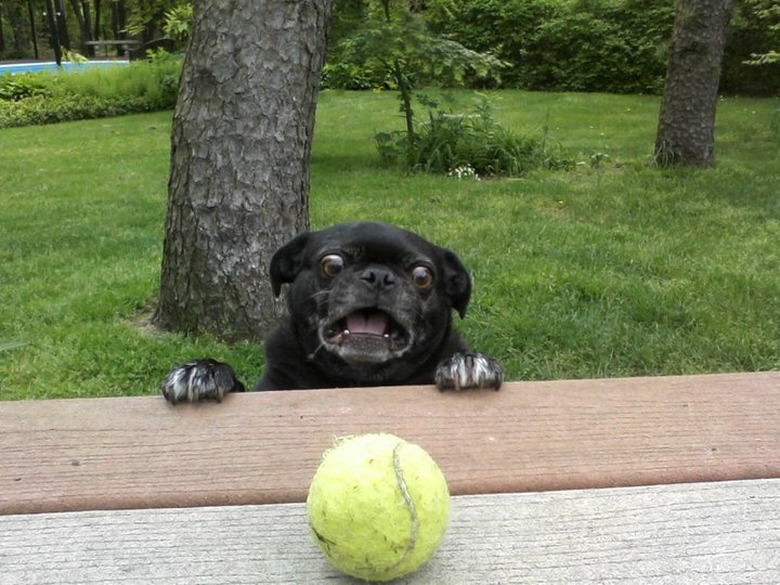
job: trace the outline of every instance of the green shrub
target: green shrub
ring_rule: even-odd
[[[653,0],[580,0],[573,2],[549,0],[465,0],[455,3],[448,0],[434,0],[425,15],[436,31],[450,36],[467,47],[482,51],[493,51],[499,59],[512,64],[511,69],[502,74],[502,86],[539,90],[598,91],[616,93],[655,93],[661,90],[666,66],[666,47],[671,34],[674,12],[674,1],[660,2]]]
[[[80,71],[46,72],[16,75],[7,75],[0,78],[0,128],[53,123],[171,109],[175,106],[182,60],[167,54],[155,54],[150,61],[134,62],[127,66],[90,68]]]
[[[534,64],[530,67],[525,67],[521,64],[518,80],[524,87],[573,91],[644,94],[661,92],[666,66],[664,48],[633,33],[629,35],[614,14],[601,16],[582,12],[567,15],[540,24],[533,39],[529,40],[526,59]]]
[[[746,61],[754,61],[754,55],[780,48],[780,5],[776,9],[773,21],[757,12],[756,2],[748,2],[741,0],[735,7],[724,53],[720,89],[723,93],[762,96],[780,95],[780,62],[767,61],[762,64],[747,65]],[[773,28],[772,22],[776,23]]]
[[[434,31],[447,36],[474,50],[494,52],[498,58],[511,64],[511,68],[502,74],[501,87],[559,91],[564,90],[597,91],[616,93],[659,93],[662,89],[675,12],[675,0],[458,0],[428,0],[425,14]],[[776,50],[780,41],[780,30],[777,26],[777,12],[771,12],[772,0],[737,0],[729,28],[721,77],[721,90],[726,93],[756,95],[776,95],[780,89],[780,62],[751,67],[745,64],[753,54]]]
[[[48,124],[79,120],[119,116],[135,113],[157,111],[161,109],[160,104],[141,97],[70,96],[36,97],[18,101],[0,103],[0,128]]]
[[[523,71],[533,68],[533,56],[528,53],[529,40],[535,38],[538,26],[566,13],[566,4],[556,0],[465,0],[454,2],[447,0],[436,0],[430,2],[425,16],[432,30],[455,40],[467,47],[482,52],[491,52],[511,66],[502,73],[502,87],[523,87],[521,76]]]
[[[432,32],[476,52],[492,55],[509,66],[498,79],[464,78],[473,87],[492,87],[552,90],[600,91],[616,93],[656,93],[661,90],[666,68],[666,50],[671,35],[674,13],[674,0],[570,0],[428,0],[422,13]],[[385,87],[385,80],[377,77],[365,67],[346,67],[347,57],[338,44],[330,47],[324,87],[354,89]],[[361,13],[355,9],[350,22],[359,22]],[[366,62],[372,57],[371,51],[362,51]],[[342,31],[339,37],[342,41],[347,32]]]
[[[429,111],[428,120],[416,124],[415,134],[411,138],[406,132],[390,133],[378,133],[375,137],[381,160],[387,165],[400,164],[408,170],[463,177],[517,177],[535,169],[559,170],[573,167],[573,160],[564,155],[559,147],[548,142],[546,136],[536,137],[521,135],[503,127],[494,119],[490,106],[483,99],[470,114],[452,114],[436,109]]]
[[[46,96],[50,93],[46,86],[45,82],[33,75],[13,75],[10,73],[6,73],[0,77],[0,100],[11,101],[17,101],[31,97],[42,96]]]
[[[321,76],[321,89],[330,89],[363,90],[375,88],[387,89],[393,85],[392,80],[387,79],[385,75],[373,71],[370,67],[364,66],[359,66],[351,63],[341,62],[332,64],[328,62],[324,65]]]

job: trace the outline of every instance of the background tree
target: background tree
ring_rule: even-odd
[[[749,9],[753,11],[757,18],[768,24],[767,29],[773,35],[776,41],[780,36],[780,4],[775,0],[743,0]],[[767,47],[766,52],[760,53],[753,53],[750,60],[747,63],[751,65],[764,65],[780,63],[780,46]]]
[[[479,79],[494,75],[504,64],[489,53],[480,53],[466,48],[459,43],[430,32],[415,3],[408,0],[371,0],[366,3],[366,16],[354,32],[341,41],[339,49],[343,62],[349,66],[369,68],[387,81],[388,86],[398,91],[409,141],[414,142],[415,137],[413,100],[415,88],[425,85],[437,85],[444,86],[461,85],[465,76],[470,74]]]
[[[160,298],[154,321],[166,329],[192,333],[212,332],[226,339],[259,339],[278,318],[282,306],[273,299],[267,276],[271,255],[282,243],[308,227],[309,160],[320,71],[324,59],[327,23],[331,0],[199,0],[195,3],[192,36],[184,66],[173,127],[168,209],[165,230]]]
[[[666,79],[655,146],[655,162],[662,167],[678,165],[714,166],[714,130],[720,71],[726,38],[726,28],[728,24],[733,0],[678,0]]]
[[[128,5],[128,19],[125,31],[131,36],[144,42],[148,42],[163,36],[163,24],[165,20],[165,16],[168,11],[173,10],[184,4],[178,0],[137,0]],[[188,1],[187,6],[193,6]]]
[[[81,42],[84,51],[90,56],[94,56],[94,47],[85,44],[92,40],[92,26],[91,19],[92,17],[88,0],[71,0],[70,3],[78,24]]]
[[[176,42],[179,46],[185,46],[189,40],[191,35],[191,28],[193,13],[193,8],[190,3],[178,5],[165,12],[164,22],[162,28],[165,35]]]

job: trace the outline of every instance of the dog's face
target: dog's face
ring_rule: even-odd
[[[464,316],[471,294],[471,280],[460,260],[452,251],[434,245],[413,233],[383,223],[361,222],[342,224],[320,231],[302,234],[281,248],[273,257],[270,271],[274,293],[279,296],[282,284],[290,284],[288,302],[296,338],[311,361],[315,361],[341,377],[379,382],[398,378],[414,368],[439,347],[450,333],[452,309]]]

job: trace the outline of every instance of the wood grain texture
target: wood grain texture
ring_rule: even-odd
[[[409,585],[482,585],[520,583],[524,585],[597,585],[613,583],[645,585],[777,585],[780,581],[780,480],[747,481],[538,493],[455,497],[450,527],[441,548],[423,569],[398,583]],[[303,503],[258,506],[116,511],[97,511],[0,517],[0,585],[37,584],[104,585],[163,583],[169,585],[274,584],[358,584],[329,567],[309,537]]]
[[[302,502],[322,453],[336,436],[375,431],[393,432],[424,447],[440,463],[454,494],[499,493],[780,477],[780,372],[746,374],[518,383],[507,384],[500,392],[440,393],[432,387],[405,387],[260,393],[231,396],[221,404],[167,406],[161,397],[81,399],[0,403],[0,514],[58,511]]]

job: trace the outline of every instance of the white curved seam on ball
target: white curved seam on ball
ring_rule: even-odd
[[[393,466],[400,491],[405,502],[410,516],[411,528],[411,538],[402,557],[392,566],[385,570],[388,572],[393,571],[411,556],[415,548],[419,529],[415,505],[403,475],[403,471],[400,461],[400,450],[404,444],[399,442],[393,449]]]

